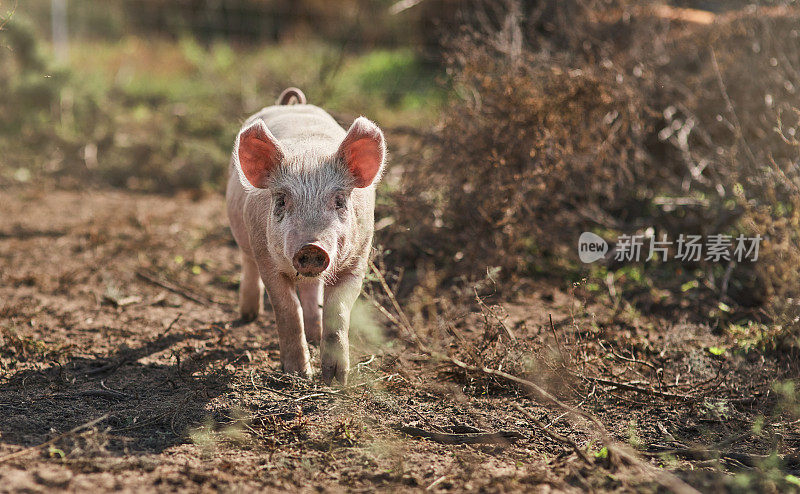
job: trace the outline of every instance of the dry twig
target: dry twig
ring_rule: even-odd
[[[492,316],[498,323],[506,337],[513,343],[517,341],[516,337],[500,316],[496,314],[494,310],[485,303],[483,299],[479,295],[477,289],[474,289],[475,299],[482,310],[485,322],[488,327],[489,323],[488,316]]]
[[[592,462],[582,449],[571,439],[567,437],[550,430],[538,420],[528,411],[523,408],[517,403],[513,403],[512,406],[521,413],[532,423],[544,432],[550,438],[560,443],[570,446],[579,458],[588,465],[592,465]]]
[[[570,373],[583,379],[600,384],[610,386],[628,391],[674,400],[682,400],[686,401],[696,399],[696,397],[689,395],[665,392],[642,387],[632,384],[619,382],[597,377],[591,377],[571,372]]]
[[[550,326],[551,330],[561,357],[562,363],[566,363],[567,361],[564,355],[561,345],[557,336],[556,329],[553,322],[552,314],[548,314],[549,318]]]
[[[205,306],[213,304],[225,306],[230,306],[230,303],[209,298],[207,296],[195,293],[188,289],[165,279],[158,275],[149,272],[142,269],[136,270],[137,276],[153,284],[177,294],[191,301]]]

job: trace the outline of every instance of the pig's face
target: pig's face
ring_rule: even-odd
[[[347,176],[333,163],[325,163],[307,172],[294,172],[291,165],[279,171],[269,188],[271,204],[269,225],[267,236],[271,252],[278,253],[285,272],[292,269],[299,278],[313,278],[332,274],[339,248],[347,245],[347,235],[352,229],[352,214],[350,197],[353,189]]]
[[[331,156],[319,156],[311,152],[297,156],[286,156],[277,141],[263,123],[259,121],[242,131],[238,137],[234,154],[239,162],[240,178],[246,189],[263,189],[258,196],[263,202],[264,221],[260,221],[258,227],[263,228],[268,249],[280,271],[295,276],[298,281],[321,278],[329,282],[336,277],[337,259],[347,257],[356,225],[354,190],[371,186],[379,177],[384,162],[385,148],[383,136],[377,126],[362,117],[354,122],[335,154]]]

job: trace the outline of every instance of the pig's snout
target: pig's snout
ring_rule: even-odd
[[[293,266],[301,276],[314,277],[319,275],[328,267],[330,260],[326,251],[317,245],[311,244],[306,244],[297,251],[293,258]]]

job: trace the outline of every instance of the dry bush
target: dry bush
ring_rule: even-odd
[[[581,55],[567,51],[556,54],[531,48],[521,7],[509,2],[503,19],[496,10],[479,17],[485,25],[467,28],[451,41],[448,66],[460,97],[447,112],[429,158],[422,160],[406,172],[398,199],[401,213],[409,223],[400,225],[414,232],[406,254],[410,260],[430,252],[443,276],[470,273],[480,276],[487,266],[501,267],[504,280],[517,279],[531,275],[543,258],[572,252],[573,234],[597,223],[597,216],[614,221],[625,219],[628,210],[637,210],[647,205],[633,192],[660,178],[645,167],[644,140],[648,137],[647,112],[639,82],[622,76],[619,67],[610,62],[602,64],[588,63]]]
[[[655,96],[664,110],[664,129],[659,137],[672,146],[664,158],[684,168],[681,193],[704,200],[708,206],[695,212],[695,221],[704,224],[706,231],[763,237],[758,263],[753,264],[729,265],[724,275],[715,280],[721,298],[752,306],[765,304],[772,320],[779,326],[798,326],[795,319],[797,291],[800,286],[800,241],[797,230],[800,225],[798,159],[796,96],[800,83],[800,32],[797,27],[800,11],[774,6],[770,8],[750,8],[720,16],[715,24],[675,39],[666,49],[671,55],[668,62],[656,67],[656,78],[661,82]],[[771,346],[793,343],[798,333],[793,329],[764,344]]]
[[[649,194],[654,200],[654,215],[641,219],[670,234],[689,233],[763,236],[758,263],[702,266],[707,279],[716,287],[718,299],[747,306],[767,305],[777,322],[788,320],[777,313],[783,312],[787,301],[796,297],[800,251],[797,234],[798,218],[798,143],[794,138],[797,123],[796,94],[800,80],[800,32],[797,27],[800,10],[771,4],[768,8],[751,5],[718,14],[710,25],[680,22],[662,17],[661,25],[668,27],[643,45],[644,50],[619,52],[617,58],[623,66],[639,67],[649,85],[647,102],[658,114],[650,127],[657,133],[649,138],[649,163],[671,181]]]
[[[796,7],[749,7],[715,15],[711,24],[687,18],[685,12],[658,5],[596,2],[564,3],[472,2],[478,6],[452,41],[448,66],[460,96],[428,143],[428,153],[405,172],[398,199],[400,218],[394,231],[408,239],[394,253],[402,265],[416,264],[418,280],[439,280],[423,291],[430,298],[454,279],[483,276],[488,265],[502,267],[501,278],[511,282],[539,272],[551,276],[580,271],[574,245],[581,231],[594,230],[613,240],[618,233],[642,233],[649,228],[674,240],[680,234],[764,236],[758,263],[700,263],[681,270],[682,265],[645,265],[646,272],[663,271],[679,297],[682,277],[700,275],[712,308],[720,301],[740,307],[767,306],[769,317],[760,321],[794,326],[800,261],[797,117],[793,102],[800,83],[800,40]],[[572,29],[556,29],[562,19],[570,19]]]
[[[446,144],[424,170],[418,169],[416,191],[428,183],[443,183],[446,187],[433,189],[441,206],[431,212],[440,222],[457,259],[488,261],[522,276],[535,261],[538,249],[547,249],[567,240],[561,235],[565,230],[574,231],[586,222],[581,213],[601,203],[608,209],[624,206],[613,202],[635,173],[636,151],[643,137],[643,124],[635,111],[636,95],[614,82],[613,73],[566,68],[541,57],[533,57],[523,64],[509,65],[485,51],[472,54],[459,70],[459,82],[476,94],[453,110],[445,121],[441,137]]]

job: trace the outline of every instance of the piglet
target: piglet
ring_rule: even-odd
[[[349,368],[349,330],[351,309],[360,292],[367,269],[374,228],[375,189],[385,166],[386,149],[383,132],[370,120],[359,116],[346,132],[324,109],[308,104],[300,89],[287,88],[275,103],[248,118],[235,140],[226,195],[228,216],[232,232],[241,252],[242,271],[239,298],[241,318],[247,322],[256,319],[263,306],[263,292],[265,287],[275,315],[279,337],[281,363],[283,371],[311,377],[308,342],[319,343],[323,381],[330,384],[334,378],[345,385]]]

